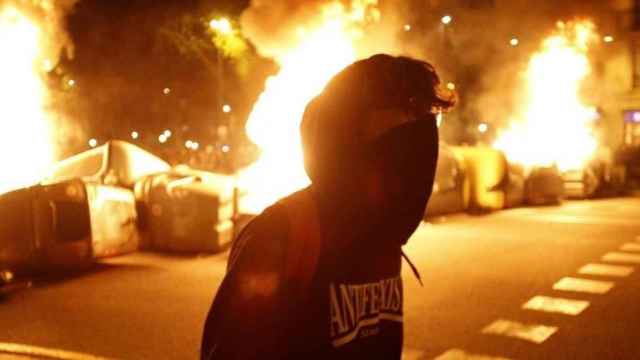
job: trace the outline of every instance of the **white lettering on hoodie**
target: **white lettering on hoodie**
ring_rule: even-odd
[[[362,328],[369,328],[363,335],[371,335],[379,333],[376,329],[381,321],[387,321],[402,322],[402,284],[400,276],[364,284],[339,284],[331,283],[329,287],[330,313],[330,335],[333,346],[337,347],[347,344],[358,337]]]

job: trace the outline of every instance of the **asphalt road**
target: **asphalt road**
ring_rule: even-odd
[[[406,359],[633,359],[640,358],[640,241],[640,197],[564,203],[561,207],[523,208],[479,216],[459,215],[422,224],[405,250],[423,275],[424,287],[420,286],[407,266],[403,270],[405,285]],[[25,344],[34,351],[65,351],[68,358],[84,354],[121,359],[196,359],[202,325],[213,295],[224,274],[227,254],[184,257],[143,253],[105,260],[89,272],[66,277],[36,280],[32,288],[15,293],[0,302],[0,350]]]

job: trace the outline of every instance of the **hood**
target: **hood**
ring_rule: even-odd
[[[332,237],[340,239],[386,239],[404,244],[419,224],[432,190],[438,154],[438,133],[434,111],[453,105],[453,101],[441,98],[438,93],[439,80],[433,68],[427,63],[407,58],[377,55],[352,64],[332,79],[322,93],[307,105],[301,126],[301,134],[306,170],[325,217],[330,219],[334,225],[325,227],[336,232]]]

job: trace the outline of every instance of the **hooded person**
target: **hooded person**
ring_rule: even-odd
[[[306,171],[311,181],[310,186],[279,201],[254,219],[234,241],[228,263],[227,273],[217,293],[205,324],[201,353],[202,359],[401,359],[403,339],[403,295],[401,274],[402,248],[419,224],[432,190],[438,154],[438,136],[435,114],[453,106],[453,98],[444,97],[439,89],[439,79],[432,65],[414,59],[380,54],[354,63],[333,77],[321,93],[307,105],[301,125],[301,134]]]

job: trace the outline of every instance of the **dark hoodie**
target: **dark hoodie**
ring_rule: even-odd
[[[218,291],[205,325],[201,355],[203,359],[360,359],[400,359],[403,340],[403,295],[401,273],[401,249],[420,222],[433,185],[438,149],[438,138],[433,109],[451,105],[436,94],[438,79],[429,64],[405,58],[378,55],[353,64],[334,77],[322,93],[308,105],[301,127],[306,169],[312,182],[311,186],[273,205],[252,221],[234,242],[228,265],[228,272]],[[285,272],[289,241],[297,241],[289,236],[290,226],[287,207],[292,197],[311,195],[317,212],[321,244],[318,256],[318,262],[303,300],[292,291]],[[370,112],[383,109],[402,109],[408,120],[397,124],[371,124]]]

